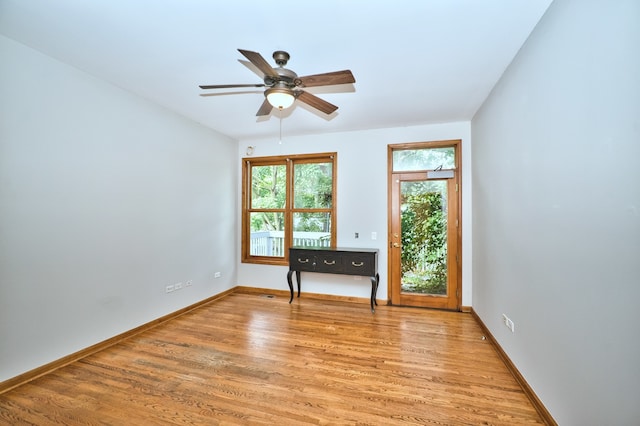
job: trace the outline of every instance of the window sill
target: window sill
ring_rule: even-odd
[[[285,266],[289,266],[288,259],[280,258],[275,258],[253,257],[248,258],[243,258],[241,263],[254,264],[266,265]]]

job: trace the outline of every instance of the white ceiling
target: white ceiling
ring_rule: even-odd
[[[330,117],[299,102],[283,113],[283,132],[291,135],[405,126],[470,120],[480,106],[548,7],[552,0],[380,0],[264,1],[238,0],[221,2],[206,0],[0,0],[0,33],[61,61],[155,102],[231,137],[241,139],[276,136],[279,130],[279,113],[275,109],[270,116],[259,118],[254,116],[264,99],[261,88],[209,91],[198,89],[200,84],[263,83],[260,77],[237,49],[257,51],[275,68],[271,55],[274,50],[285,50],[292,55],[287,67],[301,76],[350,69],[356,78],[356,84],[305,89],[340,107]],[[244,93],[219,95],[226,92]]]

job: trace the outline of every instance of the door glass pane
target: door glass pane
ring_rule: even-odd
[[[294,225],[293,232],[293,246],[316,247],[329,247],[331,243],[331,216],[329,212],[316,212],[312,213],[301,212],[293,214],[293,221]]]
[[[393,151],[393,172],[406,171],[412,171],[433,170],[438,168],[447,169],[455,169],[455,147],[443,147],[441,148],[427,148],[419,149],[397,150]]]
[[[268,166],[252,166],[251,171],[251,208],[256,209],[280,209],[285,207],[286,193],[286,165],[270,165]]]
[[[436,295],[447,295],[447,180],[441,180],[423,181],[401,181],[401,263],[402,278],[401,284],[403,293],[414,293]]]
[[[250,255],[255,256],[261,256],[284,257],[284,212],[254,212],[250,214]]]
[[[331,208],[332,202],[332,163],[303,163],[294,165],[294,208],[299,209],[324,208]]]

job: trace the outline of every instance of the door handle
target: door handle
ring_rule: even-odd
[[[398,248],[400,247],[400,243],[394,242],[396,243],[392,243],[392,247],[394,248]]]

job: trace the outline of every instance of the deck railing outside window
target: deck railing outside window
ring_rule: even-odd
[[[284,231],[262,231],[251,233],[250,254],[253,256],[263,256],[284,257]],[[293,245],[305,247],[330,247],[330,233],[324,232],[293,232]]]

